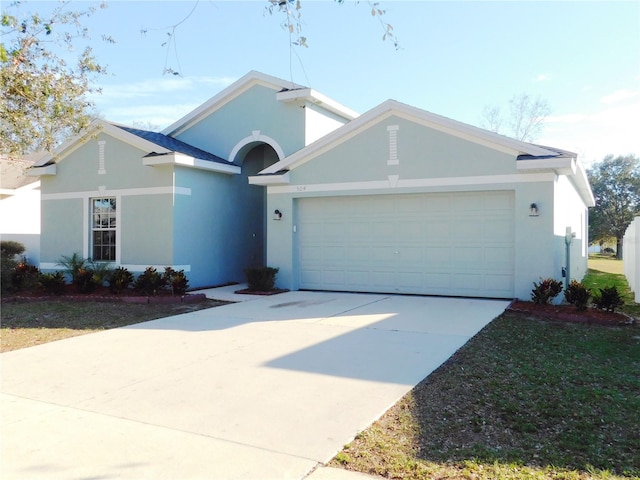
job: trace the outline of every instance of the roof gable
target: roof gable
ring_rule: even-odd
[[[438,115],[392,100],[388,100],[384,102],[331,133],[262,171],[261,174],[272,174],[279,171],[293,169],[354,136],[376,124],[392,116],[397,116],[433,129],[516,156],[526,155],[532,158],[542,156],[559,156],[558,151],[544,147],[520,141]]]
[[[272,89],[276,95],[276,100],[284,102],[290,102],[298,100],[308,101],[321,107],[348,120],[355,118],[358,114],[337,102],[309,88],[304,87],[291,81],[285,80],[256,71],[251,71],[204,103],[162,131],[163,134],[174,136],[178,135],[222,107],[254,86],[259,85]]]
[[[55,174],[55,164],[83,145],[89,140],[96,137],[101,132],[141,150],[147,154],[141,156],[145,164],[156,165],[168,163],[224,173],[236,174],[240,172],[238,167],[230,166],[228,162],[217,156],[176,139],[160,133],[137,129],[111,123],[101,120],[96,120],[81,134],[73,138],[55,150],[53,154],[47,154],[33,165],[31,176],[37,176],[43,174]],[[53,169],[45,170],[50,165]],[[164,156],[162,160],[157,159]]]

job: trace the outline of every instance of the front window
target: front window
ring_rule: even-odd
[[[116,198],[95,198],[91,200],[92,220],[92,260],[99,261],[115,262],[116,258]]]

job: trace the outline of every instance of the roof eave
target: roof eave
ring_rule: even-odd
[[[151,156],[147,156],[143,158],[143,165],[148,166],[156,166],[171,165],[184,167],[231,175],[240,174],[242,169],[236,165],[228,164],[224,164],[196,158],[186,155],[174,152]]]
[[[551,157],[553,158],[525,159],[519,159],[516,163],[517,169],[525,171],[552,170],[561,175],[573,175],[576,173],[578,164],[576,157]]]
[[[35,166],[26,172],[26,175],[32,177],[51,176],[55,176],[57,173],[57,165],[54,163],[52,163],[47,165],[36,167]]]
[[[277,93],[275,98],[279,101],[286,103],[301,101],[308,102],[321,107],[335,114],[348,120],[352,120],[360,115],[358,113],[322,94],[310,88],[300,88],[298,89],[284,90]]]
[[[268,174],[252,176],[248,177],[249,184],[254,185],[268,186],[273,185],[286,185],[290,184],[290,172],[281,172],[274,174]]]

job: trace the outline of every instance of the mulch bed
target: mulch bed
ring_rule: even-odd
[[[516,300],[508,307],[507,311],[509,311],[526,314],[536,318],[574,323],[606,325],[612,326],[623,325],[632,325],[636,323],[636,319],[625,314],[616,312],[609,312],[595,308],[589,308],[584,311],[578,311],[574,305],[537,305],[532,302],[528,302]]]
[[[287,292],[290,290],[286,289],[276,289],[268,291],[257,291],[246,289],[242,289],[234,292],[236,294],[258,295],[267,296],[274,295]]]
[[[56,300],[80,302],[116,302],[142,304],[168,304],[191,303],[198,303],[206,300],[206,295],[199,293],[187,293],[183,295],[174,295],[169,291],[163,290],[152,296],[143,295],[131,289],[125,290],[116,294],[112,293],[107,287],[98,287],[94,291],[86,293],[81,293],[77,291],[73,285],[66,285],[62,294],[58,295],[49,294],[41,291],[29,291],[6,295],[2,295],[2,302],[23,302]]]

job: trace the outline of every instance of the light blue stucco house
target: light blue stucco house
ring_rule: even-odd
[[[244,280],[243,268],[254,265],[279,267],[278,286],[284,288],[510,298],[529,298],[532,282],[542,277],[561,278],[570,251],[570,278],[582,278],[587,269],[587,208],[595,203],[583,168],[573,153],[518,141],[390,100],[361,115],[313,90],[257,72],[251,72],[160,133],[149,132],[101,121],[39,162],[33,170],[42,180],[41,269],[55,269],[60,256],[75,252],[138,272],[151,265],[186,270],[193,288]]]

